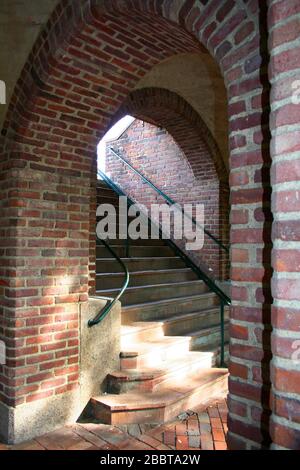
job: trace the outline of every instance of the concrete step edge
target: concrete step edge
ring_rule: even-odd
[[[101,404],[112,412],[117,411],[122,411],[126,412],[136,410],[159,408],[165,408],[190,396],[197,390],[197,395],[201,389],[207,387],[212,383],[220,382],[226,377],[228,376],[228,369],[216,369],[219,371],[219,375],[216,374],[208,380],[205,380],[207,372],[212,370],[209,370],[204,369],[201,374],[199,374],[197,385],[186,392],[179,395],[179,393],[174,399],[174,392],[172,398],[172,389],[170,389],[170,398],[160,401],[161,390],[148,393],[134,393],[130,392],[117,395],[121,403],[110,405],[109,400],[111,396],[116,397],[116,395],[111,395],[109,394],[101,396],[92,397],[91,401],[96,404],[100,402]],[[150,396],[153,400],[157,394],[158,398],[158,403],[151,401]],[[135,398],[134,403],[130,403],[130,398]],[[165,393],[169,390],[165,389]]]

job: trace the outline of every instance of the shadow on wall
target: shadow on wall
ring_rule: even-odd
[[[270,365],[272,357],[271,348],[271,336],[272,332],[271,317],[271,307],[273,300],[270,290],[270,286],[272,275],[271,261],[272,243],[271,233],[273,217],[271,211],[271,184],[270,169],[271,163],[270,148],[271,134],[269,125],[270,105],[270,84],[267,73],[267,67],[269,62],[268,43],[267,7],[263,1],[260,10],[260,53],[263,58],[260,69],[260,77],[263,90],[262,95],[264,100],[261,127],[263,136],[261,145],[262,145],[263,164],[261,170],[261,179],[264,185],[263,196],[263,203],[261,216],[264,221],[263,232],[264,246],[262,250],[262,263],[265,271],[262,284],[261,295],[257,300],[262,302],[262,319],[263,327],[260,339],[262,343],[263,355],[261,363],[261,370],[263,385],[261,395],[262,410],[261,417],[261,430],[263,438],[262,446],[270,448],[271,440],[269,428],[271,413],[270,407],[271,393],[271,380]]]

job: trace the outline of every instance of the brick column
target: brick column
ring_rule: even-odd
[[[273,193],[272,202],[272,209],[274,217],[273,234],[273,249],[272,262],[274,270],[272,285],[274,301],[272,312],[272,322],[273,326],[272,341],[273,360],[271,369],[272,387],[272,407],[271,432],[274,448],[300,449],[300,443],[300,243],[300,84],[300,4],[298,0],[270,0],[268,20],[269,28],[269,48],[271,57],[269,72],[272,88],[271,93],[272,169],[271,173]]]
[[[80,333],[79,326],[80,304],[88,301],[89,207],[90,185],[89,175],[70,169],[48,166],[41,160],[48,158],[41,153],[37,164],[32,148],[25,154],[25,144],[14,145],[18,152],[10,152],[8,162],[2,164],[3,176],[0,187],[2,204],[1,211],[4,222],[1,229],[1,278],[7,282],[1,299],[0,322],[0,338],[6,341],[6,363],[0,367],[0,435],[10,442],[27,439],[35,433],[50,429],[54,421],[65,423],[70,415],[77,417],[79,397],[79,345]],[[27,423],[25,432],[21,422]]]
[[[269,175],[270,163],[268,119],[268,100],[269,86],[267,74],[267,38],[266,13],[262,2],[251,2],[250,11],[255,14],[255,25],[249,23],[234,36],[234,42],[240,47],[231,55],[226,56],[223,62],[225,69],[225,80],[228,85],[230,145],[231,153],[230,165],[231,213],[231,276],[232,286],[231,295],[232,301],[230,325],[230,357],[228,443],[230,450],[267,448],[270,444],[269,427],[270,409],[269,404],[270,390],[269,366],[271,357],[270,348],[270,280],[271,272],[270,263],[271,239],[270,188]],[[237,62],[233,65],[231,58],[235,57]],[[256,27],[255,37],[251,34]],[[246,34],[248,41],[243,43]]]

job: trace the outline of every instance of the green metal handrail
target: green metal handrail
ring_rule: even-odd
[[[199,279],[203,280],[208,287],[219,297],[220,301],[220,323],[221,329],[220,333],[221,337],[220,356],[220,367],[226,367],[225,360],[225,339],[224,316],[224,311],[225,305],[231,305],[231,299],[221,290],[219,286],[188,257],[186,253],[181,250],[172,240],[166,240],[166,244],[170,245],[175,252],[185,263],[189,267],[193,270]],[[134,205],[134,201],[129,198],[120,187],[109,178],[105,173],[98,169],[98,174],[114,192],[120,196],[126,196],[128,206]],[[153,223],[149,217],[148,218],[149,222]],[[161,229],[159,228],[160,235],[162,235]]]
[[[127,267],[122,260],[109,245],[106,241],[97,237],[97,239],[101,241],[108,250],[115,258],[123,268],[125,276],[125,280],[121,289],[119,293],[115,298],[110,300],[98,314],[92,319],[88,320],[88,326],[91,327],[100,323],[107,315],[115,304],[121,297],[126,289],[129,283],[129,272]]]
[[[153,189],[161,196],[170,204],[173,205],[177,203],[156,186],[138,170],[131,165],[125,158],[120,155],[110,146],[110,151],[118,158],[135,173],[139,176]],[[187,217],[198,227],[210,238],[224,250],[229,254],[229,248],[226,246],[218,239],[212,234],[204,227],[199,225],[197,221],[192,217],[188,215],[190,214],[185,214],[182,208],[181,211],[185,217]]]

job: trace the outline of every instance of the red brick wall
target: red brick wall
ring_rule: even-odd
[[[299,42],[300,30],[300,5],[298,1],[292,0],[286,2],[280,1],[270,1],[269,20],[270,37],[269,42],[271,57],[269,73],[272,85],[271,94],[272,111],[270,120],[272,135],[272,169],[271,174],[273,189],[272,208],[274,219],[272,238],[273,242],[272,265],[274,269],[272,287],[274,302],[272,309],[272,319],[273,325],[272,344],[273,358],[271,371],[272,385],[272,408],[271,431],[274,448],[300,449],[300,275],[300,219],[299,215],[300,205],[300,153],[300,46]]]
[[[1,160],[1,210],[4,217],[0,230],[2,251],[1,274],[10,284],[5,291],[1,321],[1,334],[10,344],[7,366],[1,368],[0,385],[1,399],[7,403],[14,404],[34,399],[47,390],[47,378],[25,386],[31,373],[24,368],[31,359],[42,353],[42,348],[53,347],[52,353],[57,360],[60,353],[56,337],[40,343],[41,330],[28,331],[28,324],[20,339],[18,322],[27,318],[32,322],[47,318],[56,332],[60,324],[59,314],[45,312],[43,303],[49,301],[50,307],[77,310],[79,302],[87,299],[88,259],[85,253],[62,251],[56,243],[62,240],[80,242],[83,251],[95,224],[94,218],[90,223],[88,206],[90,173],[97,143],[113,121],[119,108],[140,79],[154,65],[177,53],[196,52],[205,46],[218,63],[227,87],[230,125],[231,209],[232,280],[231,341],[229,443],[232,448],[260,447],[262,440],[268,441],[269,401],[270,382],[268,377],[269,357],[268,345],[270,320],[270,227],[268,166],[270,162],[268,144],[270,139],[266,127],[268,123],[267,47],[264,35],[266,12],[261,10],[266,3],[255,0],[206,0],[178,2],[155,0],[111,0],[91,9],[88,0],[61,0],[29,56],[12,97],[0,144]],[[43,286],[27,286],[29,279],[51,279],[56,290],[65,272],[70,278],[66,294],[58,291],[45,291]],[[64,383],[54,382],[48,393],[60,393],[65,385],[69,372],[63,371],[61,377]],[[34,350],[22,348],[18,342],[31,342],[31,337],[37,344]],[[78,365],[78,355],[67,352],[66,361]],[[50,201],[45,194],[57,193],[65,200]],[[74,269],[83,269],[81,284]],[[41,247],[30,247],[28,242],[42,242]],[[278,66],[291,68],[291,65],[279,60]],[[46,277],[41,271],[45,269],[54,269]],[[23,289],[34,289],[28,298]],[[43,215],[51,209],[54,219]],[[67,224],[64,229],[58,227],[63,219]],[[55,377],[55,364],[48,371]],[[36,217],[26,214],[27,210],[34,211]],[[34,258],[43,262],[34,266]],[[46,250],[55,249],[54,257]],[[31,223],[42,224],[35,229]],[[262,372],[262,361],[267,372]],[[290,62],[296,63],[298,55]],[[52,226],[45,229],[43,223]]]
[[[205,208],[205,226],[212,234],[226,243],[222,238],[222,233],[228,233],[229,207],[220,207],[222,202],[220,182],[206,143],[191,128],[190,124],[182,119],[177,118],[175,134],[178,142],[184,141],[192,151],[185,155],[170,134],[165,130],[140,120],[135,120],[123,135],[116,141],[107,144],[107,169],[110,173],[112,178],[124,191],[133,200],[143,204],[150,210],[152,204],[165,202],[164,197],[158,197],[156,192],[143,183],[140,177],[118,160],[109,150],[111,146],[154,184],[171,198],[182,206],[186,203],[203,204]],[[219,249],[206,235],[203,249],[196,251],[188,251],[187,254],[191,257],[212,276],[218,279],[221,275]],[[222,215],[226,213],[227,208],[227,226],[223,227]],[[175,121],[172,115],[172,123],[175,129]],[[188,162],[191,156],[193,166]]]
[[[95,193],[94,189],[96,146],[121,102],[141,76],[157,62],[177,52],[197,51],[200,46],[188,33],[159,17],[156,23],[149,17],[142,17],[145,26],[136,25],[136,38],[145,42],[143,48],[145,56],[143,66],[139,57],[140,49],[135,49],[131,42],[135,38],[128,31],[128,22],[112,13],[104,16],[96,10],[90,11],[89,1],[60,2],[45,30],[38,40],[19,79],[2,132],[2,210],[6,221],[2,226],[2,275],[10,284],[5,290],[1,332],[8,344],[8,362],[1,370],[1,398],[6,404],[14,405],[62,393],[78,385],[78,368],[79,364],[78,345],[79,335],[78,320],[79,302],[87,301],[88,281],[93,289],[95,247]],[[92,275],[88,277],[89,249],[91,253],[90,270]],[[157,28],[163,32],[157,42]]]

